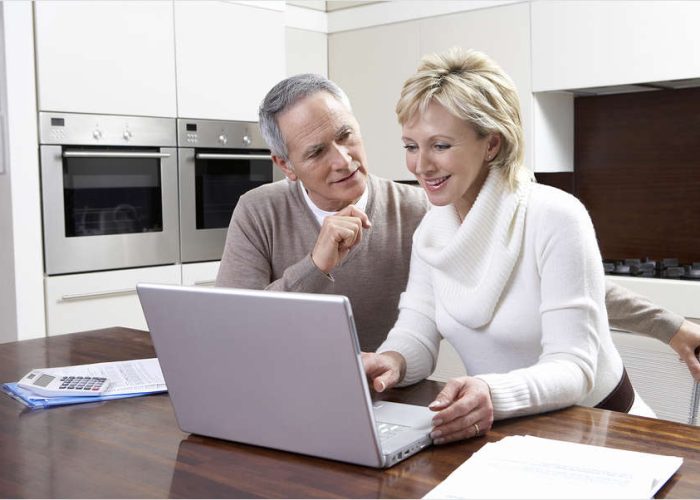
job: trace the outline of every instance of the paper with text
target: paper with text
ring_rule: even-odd
[[[423,498],[559,498],[563,499],[584,498],[651,498],[682,464],[682,458],[629,451],[546,439],[529,436],[509,436],[496,443],[488,443]]]
[[[167,390],[163,375],[157,358],[144,359],[81,365],[42,369],[42,371],[53,375],[64,376],[62,375],[78,376],[105,377],[111,380],[111,384],[104,394],[105,396],[121,394],[160,392]]]

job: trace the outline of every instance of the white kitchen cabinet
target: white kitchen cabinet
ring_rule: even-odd
[[[612,331],[613,340],[622,358],[633,386],[637,392],[654,411],[658,418],[689,424],[696,424],[698,412],[697,402],[695,398],[696,385],[686,366],[669,346],[655,339],[640,335],[617,331]]]
[[[30,2],[1,2],[0,34],[5,70],[0,76],[0,92],[6,100],[1,108],[6,120],[0,134],[4,134],[4,169],[4,173],[0,174],[0,341],[15,341],[45,336],[43,268],[40,189],[37,141],[38,130],[36,104],[33,23],[33,10]]]
[[[258,106],[269,89],[285,76],[285,41],[284,12],[248,5],[242,5],[225,2],[177,1],[175,5],[175,26],[178,116],[189,118],[256,121]]]
[[[36,61],[38,86],[38,102],[40,111],[55,111],[176,117],[175,74],[175,54],[173,38],[173,2],[151,1],[128,2],[118,1],[42,1],[35,4]]]
[[[47,324],[47,335],[55,335],[115,326],[121,326],[140,329],[147,329],[145,319],[136,292],[136,283],[181,284],[181,272],[180,265],[154,267],[50,277],[45,277]]]
[[[214,286],[219,268],[220,264],[220,260],[213,262],[209,262],[186,264],[182,264],[182,284],[190,286]]]
[[[700,77],[700,30],[698,26],[700,19],[700,2],[659,0],[653,1],[576,1],[532,1],[532,51],[533,91],[544,91],[618,85]]]
[[[570,92],[542,92],[532,94],[533,113],[532,118],[532,145],[531,149],[533,156],[534,172],[573,172],[574,168],[574,94]]]

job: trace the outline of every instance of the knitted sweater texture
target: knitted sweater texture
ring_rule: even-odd
[[[374,351],[386,337],[398,316],[398,300],[407,283],[412,235],[429,206],[423,191],[417,187],[400,184],[369,175],[368,181],[369,195],[366,212],[373,227],[363,231],[362,240],[333,271],[331,280],[314,265],[310,255],[320,231],[320,227],[302,194],[299,183],[285,180],[259,187],[242,196],[234,210],[217,279],[217,286],[257,289],[338,294],[349,297],[352,307],[361,348],[366,351]]]
[[[379,351],[398,351],[407,359],[407,372],[403,384],[413,383],[429,375],[434,367],[441,338],[446,338],[460,355],[468,374],[483,379],[489,385],[496,419],[541,412],[576,404],[594,406],[606,397],[619,382],[623,367],[610,335],[605,305],[605,282],[600,254],[590,218],[579,201],[562,191],[525,181],[513,193],[500,172],[491,172],[465,221],[461,224],[453,206],[435,207],[425,217],[414,236],[410,275],[406,292],[402,294],[398,321]]]

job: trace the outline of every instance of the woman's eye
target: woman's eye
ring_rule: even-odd
[[[417,146],[412,144],[406,144],[403,146],[406,151],[410,152],[414,152],[417,150]]]
[[[439,150],[437,151],[442,151],[447,150],[451,148],[451,145],[447,144],[435,144],[435,149]]]

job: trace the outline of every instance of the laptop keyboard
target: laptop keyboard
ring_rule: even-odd
[[[377,422],[377,429],[379,438],[381,442],[385,442],[390,439],[407,430],[411,427],[381,422]]]

